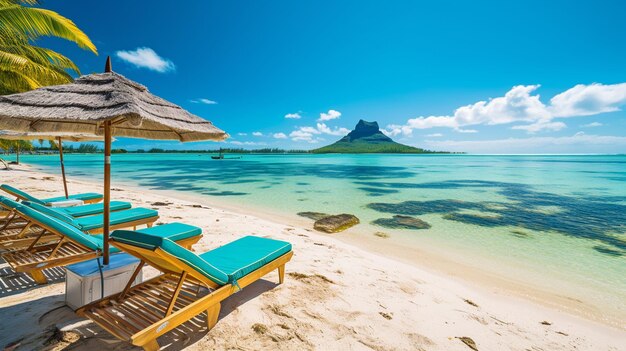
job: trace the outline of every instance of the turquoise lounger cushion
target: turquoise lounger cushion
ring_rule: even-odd
[[[198,227],[182,223],[176,222],[160,225],[154,226],[150,228],[146,228],[137,230],[137,232],[150,235],[169,239],[175,242],[193,237],[198,236],[202,234],[202,229]]]
[[[16,209],[19,212],[24,216],[33,220],[68,238],[93,250],[102,250],[102,241],[94,238],[87,234],[85,234],[75,227],[69,224],[46,215],[28,206],[19,205]]]
[[[4,205],[2,206],[9,210],[15,209],[20,206],[21,206],[21,204],[15,201],[3,196],[0,196],[0,204]]]
[[[55,202],[64,201],[69,199],[72,200],[81,200],[86,201],[98,199],[102,199],[103,195],[102,194],[94,193],[82,193],[78,194],[74,194],[70,195],[66,198],[63,196],[44,199],[40,200],[47,204]]]
[[[158,211],[139,207],[110,213],[110,224],[115,225],[129,222],[158,216]],[[84,231],[87,231],[103,227],[103,214],[98,215],[76,218],[75,217],[71,223],[75,224],[78,228]]]
[[[60,211],[57,211],[54,209],[41,204],[29,201],[24,201],[23,204],[36,210],[46,215],[54,218],[74,225],[74,217]]]
[[[36,203],[45,204],[39,199],[34,197],[29,194],[11,186],[6,184],[2,184],[1,186],[0,184],[0,189],[4,190],[9,193],[14,194],[29,201],[36,202]]]
[[[122,243],[135,246],[146,249],[153,250],[160,248],[193,268],[206,277],[219,285],[226,285],[229,281],[228,276],[215,267],[208,263],[192,252],[180,246],[171,240],[160,236],[146,234],[137,231],[117,230],[111,234],[111,238]]]
[[[104,241],[103,234],[99,234],[97,235],[90,235],[90,236],[98,241],[100,246],[103,248],[104,248]],[[121,250],[111,245],[109,247],[109,253],[114,253],[121,252]]]
[[[192,252],[183,248],[166,238],[131,231],[119,230],[112,233],[112,238],[120,242],[152,250],[159,248],[174,256],[195,269],[200,273],[217,284],[222,285],[229,283],[236,284],[237,280],[279,257],[291,251],[291,244],[287,242],[264,238],[249,236],[242,238],[218,248],[202,254],[198,256]]]
[[[18,195],[28,201],[45,205],[54,202],[62,201],[67,200],[64,196],[45,199],[40,199],[33,196],[21,190],[6,184],[1,184],[0,188],[10,193]],[[69,199],[80,200],[87,200],[100,199],[103,197],[101,194],[93,193],[84,193],[80,194],[69,195]]]
[[[291,251],[292,247],[290,243],[282,241],[253,236],[247,236],[210,251],[199,255],[204,260],[228,275],[229,282],[233,282],[258,269],[279,257]]]
[[[92,204],[70,207],[56,207],[52,209],[69,215],[73,217],[83,217],[83,216],[99,214],[103,212],[104,204],[102,203],[95,203],[97,204]],[[110,201],[110,211],[118,211],[128,209],[132,207],[131,203],[127,202],[119,201]]]
[[[201,228],[186,224],[177,222],[173,222],[157,226],[150,228],[146,228],[135,231],[126,231],[132,234],[129,234],[128,238],[132,239],[136,239],[137,233],[142,234],[146,234],[162,238],[167,238],[173,241],[178,241],[200,235],[202,232]],[[102,239],[103,235],[95,235],[93,236]],[[115,248],[118,252],[119,249]]]

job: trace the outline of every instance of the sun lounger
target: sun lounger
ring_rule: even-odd
[[[112,233],[110,243],[116,247],[141,259],[140,267],[144,264],[148,264],[163,272],[163,274],[131,288],[134,274],[122,292],[91,303],[78,309],[77,313],[90,319],[115,336],[147,350],[159,350],[157,338],[202,313],[207,312],[207,323],[209,331],[217,322],[221,302],[229,296],[274,270],[278,270],[279,282],[283,282],[285,265],[292,257],[291,243],[252,236],[245,237],[218,248],[199,255],[194,254],[166,238],[131,231],[119,230]]]
[[[19,207],[25,206],[0,195],[0,207],[7,212],[5,219],[0,226],[0,249],[7,250],[19,249],[29,246],[35,238],[39,238],[41,244],[52,241],[58,241],[58,236],[47,233],[40,235],[44,230],[36,225],[26,217],[15,210]]]
[[[147,225],[149,228],[158,218],[158,211],[151,209],[139,207],[118,211],[110,213],[110,230],[126,228],[135,228],[140,225]],[[84,232],[92,234],[101,233],[104,225],[104,214],[80,217],[76,218],[60,212],[55,209],[26,201],[23,204],[54,218],[64,221],[74,226]]]
[[[9,240],[19,234],[29,223],[28,219],[22,217],[16,213],[15,208],[19,203],[0,195],[0,248],[2,248],[2,242]],[[77,217],[101,213],[103,205],[100,203],[64,208],[47,208],[73,217]],[[111,211],[117,211],[131,208],[131,204],[127,202],[117,201],[111,201]],[[22,236],[27,233],[24,232]]]
[[[75,227],[57,219],[45,215],[27,206],[21,206],[16,209],[31,220],[39,227],[44,229],[44,233],[51,233],[59,238],[58,242],[49,244],[37,245],[38,239],[34,240],[29,247],[25,249],[7,252],[2,254],[2,258],[10,265],[15,272],[23,272],[31,275],[37,284],[44,284],[47,280],[42,270],[54,267],[62,266],[95,258],[102,254],[103,246],[102,236],[85,234]],[[150,228],[143,229],[135,232],[153,237],[171,238],[183,246],[189,248],[201,238],[201,229],[196,227],[180,223],[172,223]],[[114,253],[120,250],[112,247],[110,252]]]
[[[103,213],[104,209],[104,203],[93,203],[80,206],[68,207],[52,207],[51,209],[55,210],[73,217],[82,217],[86,216],[99,214]],[[110,211],[112,212],[129,209],[132,207],[131,203],[122,201],[110,201]]]
[[[66,214],[64,209],[52,208],[37,204],[28,202],[19,203],[0,196],[0,205],[5,208],[13,210],[13,218],[21,221],[19,225],[8,223],[4,228],[0,226],[0,249],[13,250],[30,246],[33,240],[38,239],[38,244],[41,244],[52,241],[58,241],[58,237],[46,232],[40,238],[40,233],[44,230],[36,225],[34,221],[18,209],[25,206],[33,208],[43,214],[63,221],[74,226],[84,232],[91,234],[101,233],[103,225],[103,215],[90,216],[75,218]],[[111,212],[110,219],[110,226],[111,230],[123,228],[135,228],[140,225],[145,225],[150,228],[158,218],[158,212],[152,209],[140,208],[136,208],[114,212]],[[113,208],[124,208],[129,203],[119,202],[120,206],[117,205]],[[99,204],[94,204],[85,206],[101,205]]]
[[[14,196],[21,201],[28,201],[41,204],[42,205],[48,206],[56,202],[60,202],[68,200],[64,196],[42,199],[36,197],[31,195],[26,192],[6,184],[1,184],[0,188],[7,193]],[[86,203],[96,203],[102,201],[103,197],[101,194],[95,193],[82,193],[80,194],[74,194],[69,196],[69,200],[80,200]]]

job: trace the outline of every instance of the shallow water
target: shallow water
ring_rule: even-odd
[[[182,191],[215,198],[234,206],[243,205],[291,215],[301,211],[356,214],[362,221],[357,235],[370,236],[378,230],[389,234],[388,242],[417,248],[428,244],[468,265],[502,274],[515,274],[515,279],[556,294],[560,292],[600,307],[612,308],[619,315],[626,316],[626,156],[490,156],[468,155],[244,155],[241,159],[213,161],[207,154],[119,154],[113,156],[113,184],[126,183],[154,189]],[[66,155],[66,169],[70,177],[102,179],[102,155]],[[429,223],[431,228],[417,230],[385,228],[370,223],[378,219],[390,219],[395,215],[413,216]],[[60,173],[57,156],[23,156],[22,160],[48,172]]]

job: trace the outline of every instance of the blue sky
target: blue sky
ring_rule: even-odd
[[[515,2],[493,1],[236,1],[198,1],[179,4],[168,1],[117,1],[93,2],[49,0],[42,5],[69,17],[86,32],[98,47],[99,57],[59,40],[46,39],[37,44],[54,48],[75,60],[83,74],[101,72],[107,55],[113,56],[113,70],[147,86],[152,92],[212,121],[232,136],[226,143],[189,143],[120,139],[114,145],[131,149],[153,147],[203,149],[222,146],[251,148],[272,147],[310,149],[336,141],[360,119],[377,121],[386,132],[399,142],[431,149],[475,152],[548,153],[626,152],[626,47],[625,3],[621,1],[533,1]]]

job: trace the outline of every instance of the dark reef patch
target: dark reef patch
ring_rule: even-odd
[[[626,242],[617,237],[626,235],[626,205],[620,203],[623,196],[569,196],[533,190],[531,186],[523,184],[475,180],[456,180],[443,182],[421,183],[357,182],[358,184],[391,189],[416,188],[439,189],[490,188],[497,193],[506,197],[511,202],[498,202],[449,200],[409,201],[398,203],[371,203],[366,206],[379,212],[411,216],[433,213],[442,214],[443,218],[468,224],[490,227],[516,226],[534,231],[547,233],[554,232],[573,237],[595,240],[609,246],[608,250],[620,252],[626,249]],[[496,215],[477,214],[464,212],[465,209]],[[557,212],[545,211],[545,208],[555,208]],[[607,250],[597,251],[610,254]]]
[[[511,233],[514,236],[520,238],[531,238],[531,235],[528,233],[523,231],[517,230],[512,230]]]
[[[359,187],[358,189],[366,192],[368,196],[380,196],[388,194],[397,193],[399,192],[399,190],[393,189],[376,188],[372,187]]]
[[[207,192],[204,194],[215,196],[237,196],[248,195],[249,193],[242,192],[228,191],[222,191],[220,192]]]
[[[610,248],[602,246],[594,246],[593,249],[601,253],[616,257],[624,256],[624,251],[617,250]]]
[[[431,228],[431,225],[424,221],[420,219],[408,216],[400,215],[395,215],[391,218],[383,218],[377,219],[371,222],[373,224],[384,227],[394,229],[411,229],[415,230],[422,229],[427,229]]]
[[[323,218],[329,216],[329,214],[319,212],[315,212],[307,211],[305,212],[301,212],[297,213],[297,215],[314,220],[318,220]]]

